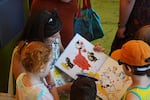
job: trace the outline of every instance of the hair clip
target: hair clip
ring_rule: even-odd
[[[30,44],[26,41],[25,41],[23,46],[24,48],[28,46],[26,45]]]
[[[49,23],[53,22],[53,18],[51,16],[48,21],[48,23]]]
[[[25,40],[26,41],[21,41],[21,43],[19,44],[21,44],[19,52],[21,54],[23,49],[25,49],[29,43]]]
[[[29,44],[26,40],[25,43],[25,45],[28,45]]]
[[[26,41],[22,41],[23,45],[22,44],[22,48],[25,48],[28,44],[28,42]]]

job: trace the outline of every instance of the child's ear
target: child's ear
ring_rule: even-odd
[[[126,68],[131,74],[132,71],[131,67],[127,65],[126,64]]]

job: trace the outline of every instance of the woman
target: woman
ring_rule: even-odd
[[[120,0],[120,13],[118,27],[115,38],[113,42],[111,47],[111,51],[110,53],[117,49],[120,49],[123,44],[128,41],[132,39],[134,39],[134,37],[136,33],[137,30],[143,26],[146,25],[150,24],[150,18],[149,20],[150,14],[150,0]]]

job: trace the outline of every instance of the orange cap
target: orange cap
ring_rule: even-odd
[[[150,64],[150,60],[149,62],[145,60],[149,59],[148,58],[150,59],[150,48],[148,44],[141,40],[131,40],[129,41],[123,45],[121,49],[115,50],[117,51],[112,52],[111,57],[117,60],[119,60],[129,65],[136,66],[143,66],[149,64]]]

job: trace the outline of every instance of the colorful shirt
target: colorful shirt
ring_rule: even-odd
[[[41,83],[31,86],[32,87],[27,87],[23,84],[22,80],[25,74],[26,73],[23,73],[19,75],[16,82],[17,86],[17,88],[19,100],[54,100],[53,97],[49,91],[44,84],[45,83]]]
[[[128,93],[132,93],[138,97],[139,99],[140,100],[150,100],[150,83],[148,86],[144,88],[140,87],[135,87],[127,91],[123,97],[123,99],[121,100],[126,100],[126,98],[125,98]]]

